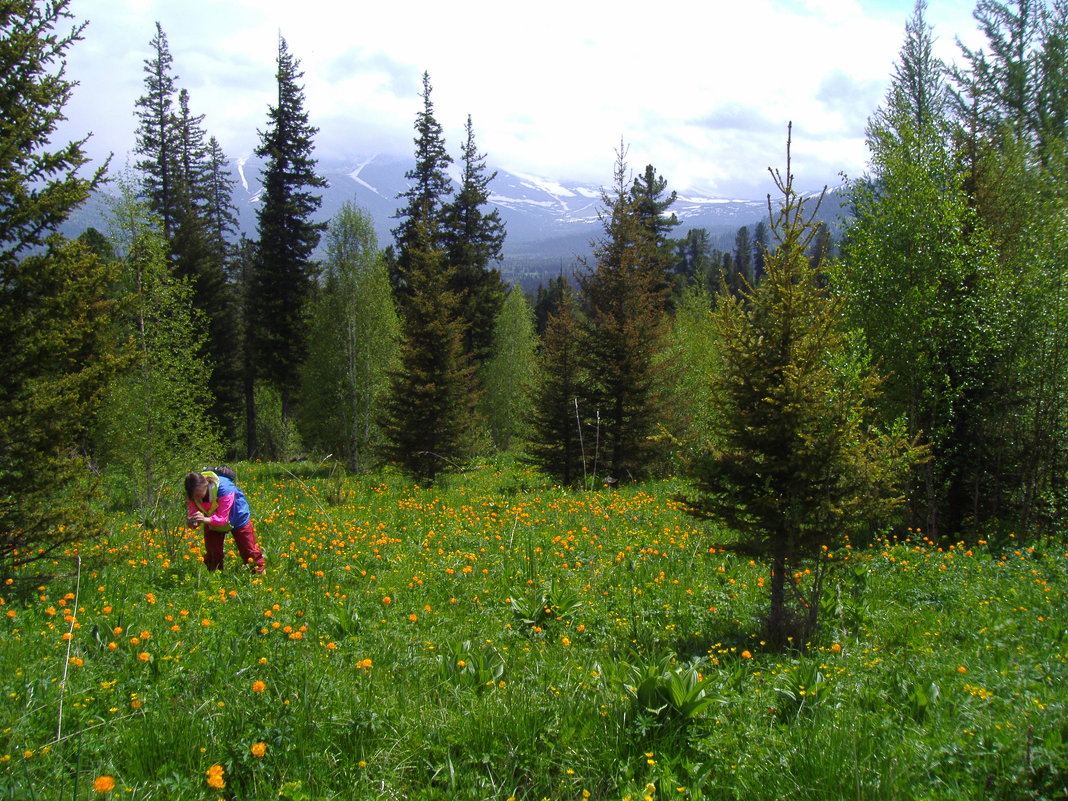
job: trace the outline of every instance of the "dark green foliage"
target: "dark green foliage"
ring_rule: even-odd
[[[229,352],[234,344],[236,308],[225,275],[225,264],[231,252],[228,240],[235,228],[231,196],[232,179],[225,175],[225,157],[214,138],[209,143],[203,126],[204,116],[192,113],[188,90],[177,88],[167,38],[158,22],[155,36],[150,43],[154,55],[145,62],[145,94],[137,102],[137,149],[142,193],[151,211],[160,217],[174,274],[191,282],[194,305],[206,315],[209,332],[206,346],[218,352]],[[216,399],[214,411],[232,438],[240,408],[240,378],[230,358],[216,361],[207,383]]]
[[[766,271],[765,266],[766,259],[770,244],[767,223],[761,219],[756,225],[754,229],[753,240],[753,268],[754,282],[758,283],[763,280]]]
[[[669,200],[660,198],[666,185],[661,178],[635,188],[627,187],[624,155],[621,150],[617,160],[613,195],[605,194],[604,235],[594,250],[595,266],[578,277],[585,316],[581,344],[581,361],[588,380],[582,394],[581,413],[599,446],[595,455],[599,473],[621,481],[645,475],[664,446],[654,438],[664,418],[664,386],[667,380],[665,337],[667,329],[668,251],[663,237],[664,221],[648,214],[650,208],[664,209]]]
[[[296,387],[305,353],[307,331],[305,305],[310,294],[316,267],[311,258],[326,224],[314,222],[312,216],[321,204],[321,196],[313,191],[327,185],[325,179],[315,173],[313,138],[318,129],[308,124],[300,78],[299,61],[289,53],[284,39],[279,38],[277,64],[278,102],[269,109],[267,126],[256,153],[267,161],[262,177],[263,195],[258,212],[259,254],[249,285],[248,327],[253,361],[257,375],[275,387],[281,395],[283,415],[288,418],[291,395]]]
[[[770,604],[766,622],[767,638],[773,646],[784,646],[792,635],[801,643],[815,630],[825,566],[821,548],[840,545],[844,538],[885,520],[901,500],[895,488],[917,452],[899,432],[882,433],[872,425],[871,410],[879,380],[849,353],[837,301],[821,289],[805,252],[816,230],[802,215],[801,201],[793,189],[788,147],[786,178],[774,173],[784,201],[772,228],[778,246],[767,258],[765,280],[756,288],[744,288],[742,297],[720,295],[713,326],[722,366],[714,380],[712,399],[720,425],[714,444],[692,464],[696,493],[690,500],[691,512],[724,522],[741,536],[731,547],[771,564]],[[802,601],[802,619],[793,622],[787,606],[787,582]],[[806,587],[794,581],[795,572],[806,565],[813,567],[812,582]]]
[[[1064,271],[1064,218],[1068,208],[1066,111],[1068,107],[1068,59],[1064,58],[1068,24],[1068,5],[1024,0],[1004,4],[982,0],[974,14],[986,39],[987,51],[964,50],[966,67],[954,72],[955,137],[964,167],[963,186],[994,251],[1006,301],[1001,316],[999,361],[983,370],[984,388],[990,397],[983,417],[984,465],[965,495],[970,527],[992,528],[1010,521],[1031,532],[1062,529],[1063,511],[1068,503],[1068,439],[1063,422],[1068,414],[1068,340],[1065,336]]]
[[[423,73],[423,109],[416,115],[415,130],[415,167],[405,174],[411,183],[408,190],[399,196],[407,200],[406,206],[398,211],[399,224],[393,231],[396,243],[396,258],[391,265],[393,271],[391,279],[402,308],[411,293],[412,253],[418,248],[425,247],[423,239],[434,249],[441,247],[443,240],[442,212],[450,192],[451,182],[445,170],[452,161],[445,148],[441,126],[435,118],[429,74]]]
[[[487,213],[483,210],[489,199],[489,184],[497,173],[485,174],[485,156],[477,151],[471,118],[468,117],[462,156],[461,182],[456,197],[442,209],[442,235],[446,259],[453,273],[451,287],[457,294],[460,306],[459,310],[465,324],[464,348],[477,367],[484,365],[492,354],[494,324],[504,302],[505,290],[499,270],[490,266],[501,259],[505,228],[496,208]]]
[[[396,241],[395,258],[388,259],[403,326],[402,368],[414,370],[404,381],[394,381],[389,413],[390,457],[417,475],[429,477],[468,456],[475,446],[475,411],[481,394],[478,383],[492,353],[493,333],[504,296],[500,273],[489,265],[500,258],[504,229],[496,210],[486,213],[483,209],[489,196],[488,184],[494,175],[485,175],[485,157],[477,151],[470,117],[467,123],[460,188],[455,198],[449,201],[451,182],[445,170],[452,161],[445,149],[441,127],[434,116],[429,75],[423,73],[422,110],[416,115],[415,166],[406,175],[412,185],[401,195],[408,203],[396,213],[401,222],[393,231]],[[452,331],[458,332],[460,352],[453,353]]]
[[[640,177],[635,178],[630,189],[630,199],[633,206],[633,212],[640,227],[649,239],[650,257],[655,257],[659,262],[659,268],[666,271],[672,260],[668,238],[672,230],[680,224],[675,214],[669,211],[677,198],[677,194],[674,190],[667,194],[667,182],[665,178],[657,175],[652,164],[646,166],[645,170]]]
[[[738,274],[738,280],[742,286],[746,284],[751,286],[755,284],[755,280],[753,268],[753,242],[750,237],[748,227],[743,226],[737,230],[735,239],[734,264]]]
[[[707,229],[701,228],[694,228],[687,231],[686,236],[676,243],[676,269],[679,279],[676,283],[678,289],[695,285],[699,287],[705,287],[710,274],[714,272],[718,275],[718,266]]]
[[[101,532],[102,521],[89,505],[92,480],[82,447],[87,428],[99,407],[102,391],[116,367],[108,337],[113,309],[105,294],[115,275],[110,265],[87,247],[51,236],[54,231],[99,183],[104,168],[88,179],[77,175],[87,162],[82,149],[85,140],[59,144],[51,141],[73,85],[64,75],[66,52],[81,36],[85,23],[58,32],[71,18],[67,2],[40,3],[29,0],[0,1],[0,73],[5,77],[0,91],[0,343],[0,367],[5,379],[0,384],[0,572],[51,555],[71,542],[90,540]]]
[[[550,279],[547,286],[539,284],[533,306],[536,333],[540,339],[544,337],[549,318],[558,310],[564,294],[570,286],[567,278],[562,274]]]
[[[101,260],[84,245],[57,239],[51,240],[46,251],[4,266],[0,308],[0,366],[5,376],[0,391],[0,573],[54,554],[74,542],[86,542],[100,535],[105,521],[89,503],[94,494],[94,482],[84,450],[86,432],[101,403],[104,390],[118,366],[111,338],[115,304],[106,297],[116,273],[114,264]]]
[[[575,295],[567,283],[561,279],[559,295],[554,311],[549,315],[538,360],[536,378],[532,396],[532,409],[527,450],[530,460],[562,484],[569,485],[586,478],[584,447],[582,438],[578,400],[584,382],[579,360],[579,341],[582,333]]]
[[[380,421],[387,441],[383,450],[387,458],[415,477],[432,481],[439,473],[460,466],[470,453],[476,396],[471,388],[473,371],[462,348],[463,324],[458,313],[458,297],[448,288],[451,276],[444,262],[443,251],[433,248],[431,234],[418,222],[411,230],[405,253],[407,283],[401,321],[402,339],[399,368],[392,376],[390,393]]]
[[[62,34],[54,29],[71,18],[66,1],[41,4],[30,0],[4,0],[0,5],[0,74],[4,75],[0,93],[0,249],[0,268],[6,269],[19,255],[42,243],[103,178],[104,166],[92,178],[82,178],[76,173],[87,163],[82,150],[85,139],[56,145],[50,142],[74,84],[64,76],[65,54],[72,44],[81,39],[85,22]]]
[[[139,121],[135,152],[142,157],[135,166],[141,172],[143,189],[151,211],[160,217],[166,239],[170,239],[177,225],[178,205],[177,187],[180,153],[179,133],[174,102],[176,79],[172,71],[173,60],[166,35],[157,21],[155,35],[150,42],[153,54],[144,64],[146,94],[137,99],[135,115]]]

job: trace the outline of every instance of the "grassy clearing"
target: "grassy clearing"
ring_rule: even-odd
[[[249,576],[229,550],[227,571],[209,575],[202,569],[198,533],[151,531],[119,519],[108,543],[82,552],[81,574],[40,588],[18,581],[0,589],[0,799],[576,799],[1020,799],[1068,797],[1068,644],[1064,612],[1068,559],[1063,544],[934,547],[919,534],[827,555],[841,565],[826,597],[821,638],[800,654],[768,654],[759,639],[766,568],[715,549],[715,540],[669,500],[679,487],[670,480],[590,494],[561,490],[515,465],[488,464],[433,489],[417,488],[394,474],[349,476],[317,466],[237,465],[269,564],[266,577]]]

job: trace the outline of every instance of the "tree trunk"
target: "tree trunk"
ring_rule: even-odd
[[[777,552],[773,555],[770,597],[770,605],[766,624],[767,630],[766,639],[773,650],[781,649],[786,642],[786,622],[785,599],[786,562],[785,553]]]
[[[254,391],[254,381],[250,370],[245,370],[244,387],[246,418],[246,443],[247,457],[250,461],[255,458],[258,451],[258,445],[256,431],[256,417]]]

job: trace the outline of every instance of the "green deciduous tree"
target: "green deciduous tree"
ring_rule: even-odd
[[[88,162],[83,151],[85,139],[60,144],[52,140],[74,85],[65,75],[66,53],[82,36],[84,23],[60,30],[72,17],[66,1],[43,3],[32,0],[0,1],[0,247],[0,369],[5,377],[0,384],[0,572],[5,573],[43,557],[54,557],[72,542],[85,542],[100,534],[103,521],[90,505],[92,483],[84,452],[84,435],[99,407],[102,391],[116,367],[109,336],[114,309],[106,294],[114,275],[110,265],[82,244],[63,242],[53,232],[102,180],[104,167],[88,177],[78,175]]]
[[[303,379],[301,418],[304,443],[322,452],[338,454],[352,470],[368,469],[383,439],[377,422],[388,388],[389,374],[395,370],[400,329],[385,262],[378,248],[373,222],[367,213],[346,202],[331,223],[327,236],[327,250],[322,284],[311,306],[309,348]]]
[[[279,37],[277,59],[277,104],[269,109],[267,130],[260,133],[261,141],[256,153],[267,162],[262,176],[263,194],[258,214],[259,257],[249,285],[249,330],[252,356],[258,377],[270,383],[281,394],[283,417],[291,417],[291,402],[305,354],[307,333],[306,305],[317,268],[311,257],[327,224],[313,221],[313,215],[321,205],[321,196],[314,191],[327,185],[325,179],[316,174],[312,140],[318,129],[308,124],[298,60],[289,53],[285,40]]]
[[[713,378],[719,371],[719,358],[712,327],[712,307],[714,296],[699,285],[693,285],[681,294],[676,302],[668,341],[674,369],[670,384],[669,429],[681,448],[690,449],[711,441],[718,427],[715,407],[707,402]]]
[[[127,369],[111,383],[95,440],[100,459],[124,475],[129,482],[131,503],[147,515],[152,513],[177,485],[191,464],[220,457],[218,427],[210,413],[212,402],[208,384],[213,369],[206,345],[203,314],[192,305],[192,291],[188,281],[173,276],[168,265],[166,241],[159,220],[135,199],[127,185],[113,210],[112,238],[120,255],[121,275],[117,286],[124,316],[114,338],[124,346]]]
[[[931,445],[933,458],[916,469],[910,493],[910,524],[934,535],[956,536],[988,515],[995,505],[998,445],[1015,396],[1006,367],[1011,315],[1004,274],[998,270],[994,249],[964,187],[965,182],[949,144],[945,72],[933,53],[933,39],[920,3],[906,28],[906,38],[885,105],[872,116],[868,129],[872,176],[853,186],[854,218],[847,230],[843,257],[839,263],[838,284],[847,297],[846,312],[851,324],[862,331],[881,370],[888,374],[882,407],[890,420],[902,414],[912,435],[922,435]]]
[[[793,188],[788,144],[785,176],[774,173],[783,201],[772,229],[778,247],[767,258],[765,279],[757,288],[745,288],[742,298],[721,295],[714,317],[715,336],[722,367],[714,379],[712,400],[720,426],[714,445],[694,461],[695,494],[690,498],[690,511],[724,522],[742,538],[728,547],[764,559],[771,567],[770,599],[765,634],[773,647],[803,643],[816,627],[827,560],[822,548],[843,545],[845,536],[884,520],[901,499],[896,488],[916,451],[900,432],[882,433],[872,425],[872,403],[879,381],[848,349],[836,300],[821,288],[805,252],[815,228],[802,215],[802,203]],[[794,573],[807,567],[812,570],[810,583],[796,582]],[[794,599],[801,613],[790,613]]]
[[[1068,128],[1064,127],[1068,108],[1068,5],[1027,0],[1006,3],[979,1],[975,15],[986,40],[987,50],[964,50],[964,66],[954,72],[955,135],[965,167],[964,188],[997,254],[999,273],[1013,301],[997,383],[990,382],[1000,403],[989,416],[988,461],[996,467],[979,488],[975,516],[988,527],[1013,523],[1019,531],[1049,531],[1060,527],[1068,500],[1068,426],[1068,339],[1064,299],[1064,220],[1068,210]]]
[[[488,425],[495,447],[503,452],[509,450],[530,414],[530,392],[534,374],[536,341],[532,311],[522,291],[514,286],[506,297],[493,329],[492,356],[482,370],[484,388],[480,401],[480,410]]]

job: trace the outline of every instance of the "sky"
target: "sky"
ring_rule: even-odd
[[[376,0],[370,4],[343,0],[71,0],[69,11],[89,25],[68,54],[67,76],[78,81],[60,135],[74,139],[93,132],[86,150],[95,161],[113,153],[113,168],[133,161],[136,101],[144,92],[144,65],[158,21],[168,40],[178,87],[189,90],[191,107],[230,158],[250,155],[276,96],[275,73],[279,34],[300,62],[310,123],[318,128],[315,151],[320,161],[360,163],[373,156],[412,157],[415,114],[421,110],[422,75],[429,72],[435,113],[452,157],[458,157],[467,115],[471,116],[477,144],[492,168],[545,179],[610,184],[617,151],[623,145],[627,163],[636,174],[652,163],[672,188],[732,199],[761,199],[774,189],[767,168],[784,168],[787,124],[793,122],[792,164],[797,187],[806,192],[862,175],[868,160],[863,135],[868,117],[883,101],[913,8],[913,0],[684,0],[655,4],[631,0],[496,0]],[[971,46],[983,46],[972,16],[974,0],[930,0],[926,18],[933,27],[937,54],[948,62],[960,61],[958,39]]]

